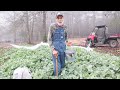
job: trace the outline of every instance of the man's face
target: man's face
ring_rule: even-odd
[[[63,23],[64,20],[63,17],[60,16],[56,18],[57,23],[61,23],[59,24]]]

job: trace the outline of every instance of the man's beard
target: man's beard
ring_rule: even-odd
[[[59,22],[56,23],[60,26],[61,26],[65,23],[63,22],[59,23]]]

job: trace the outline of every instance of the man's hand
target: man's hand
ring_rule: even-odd
[[[66,42],[67,47],[68,46],[72,46],[72,42]]]
[[[54,56],[57,58],[58,54],[58,50],[57,52],[54,48],[52,51]]]

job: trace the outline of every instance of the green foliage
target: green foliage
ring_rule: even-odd
[[[57,78],[60,79],[120,79],[120,57],[114,56],[107,54],[98,53],[94,51],[92,52],[88,52],[83,49],[77,48],[72,48],[77,52],[75,57],[77,61],[71,62],[66,61],[66,63],[65,67],[62,71],[61,75]],[[0,57],[1,64],[0,69],[0,78],[7,79],[11,79],[13,74],[13,72],[17,67],[21,67],[25,66],[29,68],[31,72],[33,80],[34,79],[56,79],[54,78],[56,77],[52,76],[53,70],[53,64],[52,60],[51,51],[49,47],[47,46],[41,46],[37,50],[31,51],[33,50],[18,49],[14,49],[14,48],[5,53],[2,57]],[[6,60],[7,58],[7,62]]]

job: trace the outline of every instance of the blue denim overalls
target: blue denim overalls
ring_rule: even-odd
[[[53,44],[53,45],[56,51],[57,49],[58,53],[58,76],[61,72],[61,69],[64,68],[65,62],[65,52],[66,48],[65,39],[65,32],[63,28],[61,27],[58,28],[54,31],[52,40]],[[53,62],[54,66],[54,75],[56,75],[56,59],[54,55],[52,55]]]

